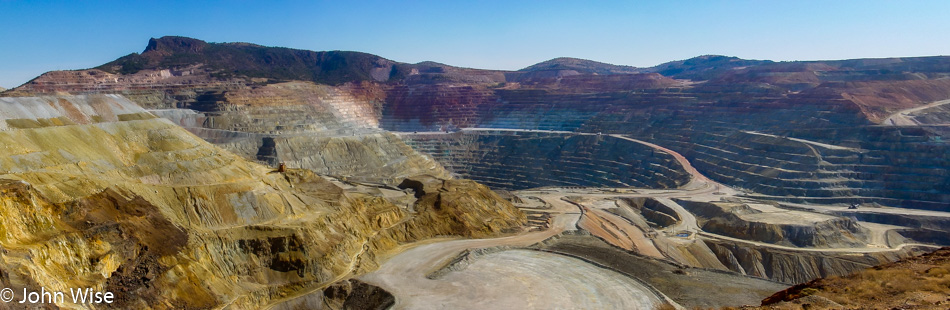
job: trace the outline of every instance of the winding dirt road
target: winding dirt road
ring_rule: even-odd
[[[554,222],[550,229],[501,238],[444,241],[419,245],[398,254],[387,261],[375,272],[359,277],[364,281],[382,287],[396,296],[396,309],[458,308],[463,309],[512,308],[603,308],[602,304],[591,303],[597,298],[617,294],[636,297],[607,301],[625,303],[636,308],[651,307],[666,298],[652,293],[637,283],[625,283],[623,275],[607,270],[573,273],[564,271],[593,266],[526,252],[532,251],[511,250],[482,256],[462,270],[450,272],[438,279],[430,279],[426,277],[468,249],[503,246],[520,247],[531,245],[567,230],[576,230],[581,217],[580,208],[561,199],[571,196],[599,198],[622,197],[650,197],[659,199],[678,213],[681,220],[674,228],[691,230],[706,238],[728,240],[793,251],[848,252],[860,253],[899,250],[906,246],[919,246],[915,244],[906,244],[893,248],[870,248],[820,249],[795,248],[732,238],[702,231],[694,216],[669,198],[688,197],[692,200],[714,201],[721,197],[738,194],[735,190],[711,180],[697,171],[685,157],[678,153],[655,144],[620,135],[605,135],[611,137],[642,144],[671,155],[692,177],[689,183],[676,190],[659,190],[637,189],[632,193],[623,189],[608,190],[565,188],[549,188],[519,191],[519,194],[535,196],[551,204]],[[584,286],[584,290],[592,290],[587,299],[579,296],[564,297],[573,286],[577,280],[605,284],[597,286]],[[535,132],[592,135],[598,134],[557,131],[483,128],[467,128],[462,131]],[[597,225],[609,224],[619,230],[624,222],[613,218],[613,214],[602,212],[592,221]],[[443,132],[396,133],[399,134],[450,134]],[[639,239],[643,235],[622,234],[628,238]],[[629,240],[631,245],[647,240]],[[565,287],[555,283],[568,283]]]
[[[396,255],[382,264],[378,270],[360,277],[363,281],[382,287],[396,296],[396,309],[460,308],[478,309],[495,308],[601,308],[623,304],[625,308],[652,308],[666,298],[654,294],[636,281],[613,271],[597,268],[582,261],[571,262],[576,259],[523,251],[506,251],[479,258],[463,270],[451,272],[437,280],[426,277],[468,249],[504,246],[523,247],[542,241],[567,230],[576,230],[581,214],[578,207],[562,200],[568,193],[553,191],[539,191],[533,195],[552,204],[553,224],[551,228],[503,238],[443,241],[415,246]],[[693,178],[682,190],[648,191],[637,196],[653,197],[658,196],[709,195],[728,188],[712,181],[701,174],[680,154],[654,144],[618,135],[606,135],[645,145],[672,155]],[[565,133],[571,132],[470,128],[463,131],[503,131]],[[584,296],[573,296],[577,291],[587,291]],[[599,214],[598,219],[613,216],[613,214]],[[448,134],[443,132],[427,132],[418,134]],[[617,196],[605,192],[604,196]]]
[[[567,230],[575,230],[580,214],[578,208],[557,198],[543,197],[552,205],[552,214],[556,213],[551,229],[502,238],[446,241],[418,246],[400,253],[387,261],[376,271],[361,277],[363,281],[382,287],[397,297],[394,309],[579,309],[594,309],[621,306],[628,309],[648,309],[660,304],[663,297],[655,295],[637,281],[616,272],[594,266],[579,260],[554,254],[525,250],[513,250],[484,255],[462,270],[451,272],[437,280],[426,277],[468,249],[502,246],[527,246],[541,241]]]
[[[883,125],[900,126],[915,126],[920,124],[914,117],[910,115],[911,113],[939,106],[941,105],[950,104],[950,99],[946,99],[948,100],[943,100],[934,102],[921,106],[903,110],[892,114],[886,119],[882,123]]]

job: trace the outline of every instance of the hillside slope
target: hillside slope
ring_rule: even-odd
[[[566,57],[561,57],[534,64],[518,71],[564,70],[573,70],[579,73],[598,74],[629,74],[641,72],[636,67],[620,65],[616,65],[589,60]]]
[[[762,301],[763,309],[944,309],[950,308],[950,252],[950,248],[944,248],[934,252],[871,268],[848,276],[817,279],[779,292]]]
[[[438,236],[484,237],[515,230],[526,221],[522,213],[482,185],[466,180],[442,181],[447,188],[418,201],[408,192],[392,191],[383,196],[378,188],[353,185],[343,188],[307,169],[277,172],[216,147],[167,120],[156,117],[119,95],[85,95],[75,96],[0,98],[0,199],[0,274],[3,287],[15,289],[67,291],[74,287],[87,287],[116,294],[114,307],[166,309],[235,307],[260,308],[289,295],[318,290],[377,267],[379,257],[401,244]],[[59,307],[74,308],[78,305],[60,302]]]

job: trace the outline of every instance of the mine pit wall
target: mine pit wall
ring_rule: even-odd
[[[686,156],[698,170],[714,180],[761,194],[768,195],[770,199],[798,202],[827,203],[877,203],[890,206],[945,211],[950,209],[950,158],[946,155],[950,147],[937,133],[920,128],[903,128],[876,126],[838,124],[826,127],[806,125],[788,129],[788,125],[757,129],[776,136],[771,137],[744,131],[750,126],[732,125],[730,121],[742,122],[734,117],[721,116],[722,123],[690,121],[680,127],[674,122],[660,122],[644,119],[637,122],[672,127],[629,126],[617,121],[611,122],[592,120],[586,130],[625,133],[665,146]],[[832,148],[787,139],[783,137],[797,138],[840,147]],[[756,116],[744,114],[744,118],[759,119],[773,115]]]
[[[716,181],[764,195],[776,200],[832,204],[871,203],[897,207],[950,211],[950,143],[946,142],[947,131],[938,129],[878,126],[870,122],[856,105],[835,93],[805,92],[794,94],[756,84],[698,86],[690,89],[672,88],[578,94],[562,93],[539,89],[493,89],[489,91],[447,92],[428,100],[404,100],[395,105],[389,102],[384,106],[380,126],[385,129],[400,131],[426,131],[464,127],[558,130],[629,135],[662,145],[682,154],[701,172]],[[788,140],[784,136],[844,147],[840,149]],[[438,118],[425,118],[426,113],[437,113]],[[747,131],[776,135],[772,137],[754,134]]]
[[[682,220],[679,217],[678,213],[674,210],[653,198],[621,198],[619,199],[631,207],[637,210],[649,223],[658,227],[664,227],[672,225]]]
[[[563,131],[574,131],[581,127],[585,121],[600,113],[601,107],[594,105],[576,104],[580,102],[611,100],[614,98],[604,98],[603,94],[588,95],[554,94],[542,91],[530,90],[498,90],[497,93],[502,104],[481,106],[480,113],[479,127],[494,128],[514,128]]]
[[[194,134],[231,152],[253,161],[274,167],[282,163],[292,168],[301,168],[332,176],[345,176],[348,180],[377,182],[394,185],[407,177],[424,174],[444,178],[451,178],[450,173],[439,163],[432,158],[414,150],[394,134],[376,131],[350,136],[325,136],[317,134],[275,135],[260,134],[202,128],[187,128]]]
[[[900,250],[869,253],[856,253],[825,251],[797,251],[757,245],[751,243],[730,241],[700,236],[694,242],[684,245],[678,242],[665,245],[663,238],[655,239],[658,247],[664,249],[672,261],[687,266],[723,272],[727,271],[771,280],[788,284],[795,284],[809,281],[815,278],[838,275],[847,275],[866,268],[894,261],[898,259],[928,252],[925,248],[906,247]],[[677,214],[653,198],[631,198],[622,200],[632,208],[639,209],[644,218],[667,218]],[[696,203],[692,205],[685,201],[676,201],[693,212],[698,216],[722,217],[722,211],[707,203]],[[763,239],[763,235],[757,237],[741,236],[750,240]],[[784,228],[774,226],[772,230],[781,234]],[[819,234],[823,232],[811,230],[810,234]],[[716,233],[729,235],[729,231]],[[764,232],[769,228],[759,229]]]
[[[745,221],[739,214],[752,214],[758,212],[740,203],[706,202],[701,202],[673,199],[679,204],[697,217],[698,223],[704,231],[725,236],[746,240],[755,241],[786,246],[820,248],[865,246],[868,238],[866,230],[858,225],[857,221],[844,217],[831,217],[827,219],[815,222],[807,221],[792,223],[778,223]]]
[[[448,179],[451,175],[437,162],[432,158],[415,151],[395,135],[388,133],[376,133],[349,137],[329,137],[309,136],[281,137],[275,138],[277,160],[293,167],[301,167],[313,170],[319,173],[346,177],[353,180],[379,181],[393,186],[406,177],[425,174]]]
[[[480,112],[479,107],[488,104],[497,100],[491,91],[479,86],[447,84],[423,84],[419,85],[401,85],[389,90],[379,124],[381,128],[393,131],[428,131],[448,129],[463,127],[472,127],[478,123]]]
[[[118,95],[79,95],[75,96],[12,97],[0,97],[0,130],[11,130],[19,128],[33,128],[113,122],[138,119],[148,119],[154,117],[136,104]]]
[[[415,85],[398,87],[390,91],[382,111],[379,126],[384,129],[399,132],[447,130],[472,127],[493,128],[510,128],[544,130],[571,131],[581,128],[592,118],[615,107],[631,104],[661,105],[679,102],[692,102],[696,99],[676,93],[665,93],[661,90],[645,90],[582,94],[557,93],[546,90],[532,89],[516,90],[461,87],[450,85]]]
[[[910,114],[916,122],[923,124],[946,124],[950,123],[950,105],[945,104],[942,105],[926,109]]]
[[[367,129],[376,128],[375,117],[367,117],[363,114],[372,112],[361,111],[355,112],[339,103],[336,104],[335,109],[318,104],[284,105],[270,106],[263,103],[256,105],[235,104],[225,98],[223,94],[198,96],[198,100],[208,100],[189,102],[186,109],[157,109],[152,111],[157,115],[168,118],[185,127],[196,127],[253,133],[276,134],[289,134],[311,132],[335,132],[363,128]]]
[[[293,118],[261,113],[270,107],[255,107],[253,111],[244,108],[226,113],[218,112],[201,112],[189,109],[173,109],[153,110],[154,113],[184,127],[196,135],[227,150],[259,163],[275,167],[284,162],[288,167],[309,169],[324,174],[349,177],[356,180],[387,183],[392,185],[409,176],[425,174],[446,178],[451,177],[440,164],[407,146],[399,137],[371,127],[346,125],[357,121],[344,118],[327,121],[328,114],[315,112],[310,108],[292,112]],[[250,125],[236,128],[232,121],[243,117]],[[288,124],[307,123],[306,128]]]
[[[812,252],[796,252],[735,242],[710,239],[703,240],[724,265],[731,271],[789,284],[803,283],[820,277],[839,276],[848,275],[864,269],[898,260],[904,258],[927,253],[927,249],[922,248],[906,247],[900,250],[864,253]]]
[[[859,210],[862,212],[857,212],[857,210],[840,210],[833,213],[839,216],[848,217],[867,222],[899,226],[903,228],[893,230],[887,233],[887,241],[889,245],[897,244],[904,242],[908,239],[914,242],[945,246],[950,245],[950,217],[909,214],[884,213],[865,210]]]
[[[566,135],[550,133],[498,132],[458,132],[450,134],[404,134],[403,139],[416,150],[431,156],[441,163],[450,171],[464,178],[469,178],[498,189],[513,190],[548,186],[676,188],[688,182],[690,177],[672,156],[634,142],[607,136],[585,135]]]
[[[666,246],[658,243],[658,247],[666,250],[672,261],[693,267],[719,271],[727,271],[789,284],[803,283],[819,277],[847,275],[860,270],[915,255],[926,253],[929,249],[922,248],[906,247],[900,250],[869,253],[862,253],[802,251],[787,250],[741,242],[729,241],[703,237],[698,237],[696,241],[685,246],[674,242]],[[645,218],[650,214],[666,217],[669,211],[660,203],[648,198],[625,199],[631,207],[640,209]],[[658,239],[653,242],[662,241]]]
[[[914,228],[944,231],[950,233],[950,217],[940,217],[909,214],[883,213],[870,211],[856,212],[852,210],[840,210],[833,213],[839,216],[852,217],[861,221],[891,225]]]

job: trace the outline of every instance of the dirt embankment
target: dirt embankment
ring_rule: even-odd
[[[549,240],[537,247],[542,250],[571,255],[581,256],[592,262],[612,269],[618,272],[641,280],[660,291],[674,301],[689,309],[697,307],[731,307],[756,304],[773,290],[786,287],[786,285],[762,279],[725,272],[705,269],[684,267],[667,262],[638,255],[608,244],[595,237],[587,235],[570,235],[566,234]],[[709,293],[714,290],[718,293]]]
[[[823,278],[804,283],[776,293],[762,301],[763,309],[945,309],[950,308],[950,256],[950,248],[944,248],[934,252],[867,269],[848,276]],[[809,308],[808,303],[816,307]]]

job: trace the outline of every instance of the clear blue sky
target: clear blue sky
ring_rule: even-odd
[[[553,57],[568,56],[642,67],[707,54],[720,54],[754,59],[805,60],[903,56],[950,55],[950,1],[592,1],[368,1],[30,1],[0,0],[0,87],[14,87],[46,71],[94,67],[124,55],[143,50],[149,38],[170,35],[189,36],[212,42],[242,42],[316,50],[354,50],[376,54],[393,60],[412,63],[429,60],[460,66],[494,69],[518,69]]]

